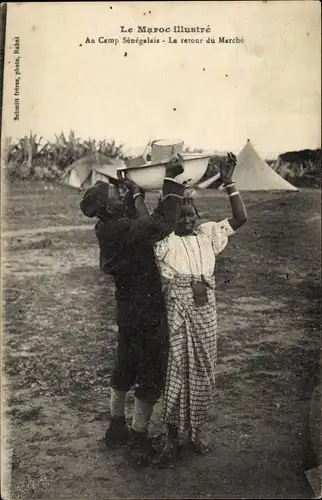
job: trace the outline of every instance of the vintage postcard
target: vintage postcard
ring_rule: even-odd
[[[1,456],[1,495],[7,500],[76,500],[198,498],[321,498],[321,381],[320,377],[321,285],[321,22],[320,1],[292,1],[26,2],[1,4],[1,50],[3,85],[1,112],[2,371]]]

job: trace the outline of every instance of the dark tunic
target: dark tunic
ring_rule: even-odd
[[[160,321],[160,314],[164,314],[165,308],[162,290],[161,279],[154,255],[153,244],[166,237],[174,230],[183,191],[183,186],[173,181],[167,179],[164,184],[163,191],[164,197],[152,214],[143,216],[133,219],[124,218],[116,220],[99,221],[96,226],[96,235],[98,239],[100,248],[100,267],[105,273],[110,274],[114,277],[116,291],[115,292],[118,312],[117,319],[118,324],[147,325],[154,325]]]
[[[167,345],[166,308],[162,288],[161,278],[155,259],[153,245],[170,234],[174,230],[179,210],[184,187],[176,182],[166,179],[163,188],[163,199],[151,215],[145,215],[133,219],[123,218],[116,220],[99,221],[96,226],[96,234],[100,248],[100,267],[104,272],[113,276],[115,284],[115,294],[117,305],[117,321],[119,328],[119,341],[116,366],[112,378],[112,387],[121,390],[128,390],[137,378],[142,382],[137,394],[142,399],[157,398],[162,388],[166,369],[165,356]]]

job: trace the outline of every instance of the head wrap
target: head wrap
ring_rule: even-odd
[[[184,193],[184,195],[182,201],[182,205],[191,205],[193,208],[199,220],[200,218],[200,216],[195,203],[196,194],[196,190],[192,187],[186,187]]]
[[[181,199],[181,204],[184,205],[191,205],[195,211],[196,215],[200,219],[199,213],[195,204],[196,192],[194,188],[189,186],[185,188],[182,200]],[[161,203],[162,199],[162,191],[160,191],[159,194],[159,203]]]
[[[196,197],[196,190],[192,187],[186,187],[184,191],[183,200],[182,199],[182,204],[194,204],[194,200]]]
[[[183,197],[181,203],[184,204],[192,204],[193,201],[196,197],[196,190],[192,187],[186,187],[184,190]],[[161,200],[163,199],[163,190],[159,191],[159,195],[158,199]]]

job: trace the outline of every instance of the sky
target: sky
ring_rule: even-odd
[[[5,66],[3,136],[21,137],[31,131],[50,140],[62,131],[68,133],[72,128],[80,138],[112,139],[137,152],[150,139],[181,139],[188,146],[216,151],[240,151],[249,137],[259,153],[268,159],[286,151],[320,147],[321,123],[321,26],[319,1],[296,1],[240,2],[236,1],[192,2],[30,3],[8,4]],[[19,55],[19,120],[14,120],[15,63]],[[174,25],[209,28],[211,32],[183,34],[172,32]],[[170,28],[170,32],[146,34],[137,33],[138,26]],[[122,37],[158,38],[161,43],[126,43]],[[243,43],[219,43],[219,37],[243,38]],[[118,43],[98,43],[98,37],[117,39]],[[14,37],[19,37],[19,54],[14,54]],[[181,38],[202,40],[202,42],[181,42]],[[134,29],[132,33],[121,33],[121,27]],[[169,43],[169,38],[177,39],[177,43]],[[206,43],[207,38],[213,39],[216,43]],[[96,43],[85,43],[87,37]]]

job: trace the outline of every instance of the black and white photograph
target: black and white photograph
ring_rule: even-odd
[[[219,1],[25,2],[1,4],[0,44],[2,61],[1,152],[1,496],[5,500],[237,499],[321,499],[321,84],[321,9],[319,1]]]

